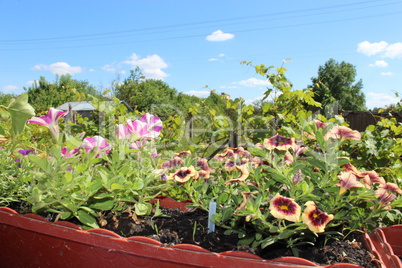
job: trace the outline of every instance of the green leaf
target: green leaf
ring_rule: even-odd
[[[49,163],[48,159],[43,159],[35,155],[31,154],[28,157],[30,161],[31,161],[40,167],[43,171],[47,172],[49,168]]]
[[[276,242],[277,239],[274,237],[269,237],[265,239],[264,239],[261,244],[261,248],[264,248]]]
[[[64,211],[66,212],[62,212],[60,215],[60,219],[65,220],[71,218],[73,215],[73,213],[69,211]]]
[[[8,111],[11,115],[12,122],[11,131],[10,131],[13,137],[15,137],[19,135],[24,129],[27,120],[34,116],[35,114],[34,108],[28,103],[28,93],[22,93],[17,99],[13,99],[10,103],[7,109]]]
[[[217,200],[218,203],[225,203],[227,201],[228,197],[229,197],[227,193],[223,193],[221,194],[220,194]]]
[[[90,208],[100,210],[106,210],[104,211],[111,210],[113,208],[114,204],[114,200],[112,199],[107,199],[105,200],[100,200],[95,203],[90,205]]]
[[[143,189],[145,185],[143,180],[139,178],[135,179],[135,180],[133,184],[132,189],[132,190],[137,191]]]
[[[146,215],[150,213],[152,208],[152,205],[148,203],[137,203],[134,205],[135,209],[135,213],[138,215]]]
[[[294,232],[294,230],[285,230],[281,232],[277,237],[279,239],[286,239],[291,236]]]
[[[111,186],[111,190],[124,190],[125,189],[122,185],[115,183],[114,182]]]
[[[60,202],[62,206],[63,206],[73,212],[77,211],[78,207],[74,204],[72,203],[68,200],[64,200]]]
[[[93,228],[99,228],[99,227],[95,218],[87,212],[83,210],[78,210],[76,214],[77,219],[83,224]]]

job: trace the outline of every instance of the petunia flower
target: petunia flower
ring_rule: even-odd
[[[210,178],[210,172],[205,170],[199,170],[198,173],[199,178],[204,178],[202,179],[206,180]]]
[[[293,222],[299,222],[300,219],[301,209],[300,207],[293,199],[280,196],[278,192],[270,201],[270,212],[275,218],[280,219],[284,219]]]
[[[239,214],[239,210],[246,210],[247,208],[247,204],[251,199],[251,195],[253,194],[257,194],[258,192],[259,191],[254,191],[252,192],[242,192],[241,194],[243,198],[243,199],[237,207],[234,212],[235,215]]]
[[[347,189],[354,188],[364,188],[364,186],[362,183],[358,181],[356,176],[352,173],[343,171],[338,175],[339,181],[336,185],[341,187],[340,190],[340,195],[344,193]]]
[[[290,164],[294,162],[294,158],[292,154],[288,151],[287,150],[284,156],[284,159],[286,164]]]
[[[292,180],[294,184],[297,184],[302,178],[302,174],[303,176],[301,169],[299,169],[298,172],[293,175],[293,180]]]
[[[235,154],[234,153],[232,149],[230,148],[226,148],[222,153],[218,154],[214,157],[215,160],[220,161],[225,161],[226,159],[230,157],[234,157]]]
[[[237,165],[236,166],[236,167],[241,173],[239,177],[232,179],[231,179],[224,184],[227,185],[233,182],[241,182],[245,181],[248,177],[250,173],[249,167],[248,167],[247,163],[243,163],[245,164]]]
[[[142,138],[146,138],[149,134],[150,132],[148,129],[148,125],[144,122],[138,120],[132,121],[131,119],[127,119],[126,124],[119,124],[117,128],[117,132],[119,139],[127,139],[132,142],[136,141]]]
[[[225,166],[224,167],[226,171],[230,172],[234,170],[240,170],[242,165],[243,166],[245,165],[249,162],[248,161],[247,159],[237,160],[238,161],[230,160],[230,159],[225,162]]]
[[[69,158],[78,152],[80,148],[75,148],[69,151],[68,152],[68,148],[67,147],[63,147],[61,150],[61,154],[67,158]]]
[[[176,153],[175,152],[174,157],[179,157],[181,158],[186,157],[191,155],[191,151],[181,151],[183,152]]]
[[[197,180],[198,178],[198,172],[193,168],[195,167],[191,166],[189,167],[183,167],[174,173],[170,174],[167,179],[168,180],[174,180],[178,182],[182,183],[186,182],[192,178],[193,180]]]
[[[265,139],[263,143],[264,147],[269,150],[273,150],[276,149],[286,151],[290,148],[291,148],[294,150],[295,150],[296,146],[294,138],[288,138],[277,134],[269,139]]]
[[[173,160],[169,160],[162,163],[162,168],[167,169],[169,169],[177,166],[184,163],[184,160],[180,157],[174,157]]]
[[[385,183],[384,185],[380,185],[378,189],[377,189],[374,194],[378,199],[381,204],[385,205],[391,202],[396,199],[396,195],[392,193],[395,193],[402,194],[402,190],[394,183]]]
[[[149,133],[144,136],[144,138],[153,139],[157,138],[159,135],[162,129],[162,122],[159,117],[153,115],[148,113],[147,113],[143,115],[142,115],[139,121],[146,123]]]
[[[211,171],[211,169],[208,164],[208,159],[204,158],[198,158],[197,162],[197,166],[201,168],[203,170],[209,172]]]
[[[377,183],[382,185],[386,184],[385,179],[379,175],[376,171],[366,171],[361,173],[362,175],[370,177],[369,178],[371,183]]]
[[[319,120],[314,120],[315,127],[318,129],[324,129],[331,123],[325,123]],[[315,138],[315,133],[312,133],[304,132],[304,134],[307,138],[311,139],[315,139],[316,137]]]
[[[103,153],[109,154],[111,147],[109,143],[103,137],[99,136],[95,136],[93,137],[89,137],[85,138],[82,144],[82,146],[85,150],[87,152],[92,151],[96,151],[97,153],[97,157],[101,156],[99,155]]]
[[[361,134],[356,130],[352,130],[351,128],[344,126],[335,126],[325,134],[324,137],[325,140],[332,139],[346,139],[361,140]]]
[[[321,233],[325,231],[326,224],[327,225],[334,217],[332,214],[328,215],[329,214],[323,212],[319,209],[318,208],[313,201],[309,201],[305,203],[306,208],[302,214],[302,218],[303,222],[307,225],[310,230],[317,233]]]
[[[65,116],[68,111],[64,111],[58,110],[52,107],[53,108],[50,108],[47,114],[47,115],[39,117],[33,117],[29,120],[26,122],[42,125],[48,127],[51,133],[52,137],[55,142],[58,140],[59,134],[59,130],[58,121],[61,117]]]
[[[18,151],[21,155],[26,156],[34,150],[25,150],[23,149]]]

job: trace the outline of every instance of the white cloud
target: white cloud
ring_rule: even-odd
[[[120,74],[124,74],[127,72],[123,70],[118,70],[117,67],[116,68],[114,64],[107,64],[103,66],[102,69],[106,71],[115,73]]]
[[[221,89],[235,89],[239,87],[237,86],[228,86],[224,85],[219,87]],[[234,83],[236,83],[235,81]]]
[[[381,75],[386,76],[391,76],[395,73],[391,72],[381,72]]]
[[[209,95],[210,93],[210,91],[196,91],[192,90],[187,92],[182,92],[187,95],[191,95],[199,97],[204,97]]]
[[[267,86],[271,84],[270,83],[268,80],[264,80],[255,78],[248,78],[250,79],[239,81],[240,82],[235,82],[232,84],[238,84],[242,86],[249,87],[263,86]]]
[[[5,92],[9,92],[14,91],[20,88],[16,87],[18,86],[10,85],[6,85],[8,86],[4,86],[3,89]]]
[[[387,67],[388,65],[388,63],[386,61],[382,60],[376,60],[374,64],[370,64],[369,66],[374,67]]]
[[[162,79],[168,76],[162,69],[167,68],[168,64],[159,56],[155,54],[153,55],[148,56],[144,58],[139,58],[141,57],[134,53],[129,57],[131,59],[127,61],[122,62],[130,65],[134,68],[138,66],[142,71],[146,78],[155,79],[159,79],[164,80]]]
[[[387,48],[386,48],[384,56],[390,58],[401,58],[402,56],[402,43],[400,42],[389,45]]]
[[[217,56],[219,57],[217,58],[213,58],[208,59],[208,61],[218,61],[219,59],[218,58],[223,58],[221,57],[226,57],[226,55],[222,53],[221,53]]]
[[[368,56],[372,56],[381,53],[381,56],[385,58],[402,58],[402,43],[400,42],[392,44],[388,44],[387,42],[383,41],[375,43],[371,43],[367,41],[363,41],[357,45],[357,52],[362,53]]]
[[[34,70],[48,70],[53,73],[59,75],[69,74],[71,75],[82,72],[82,68],[78,66],[70,66],[68,63],[64,62],[57,62],[49,65],[39,64],[38,64],[31,68]]]
[[[366,103],[367,107],[370,108],[378,107],[379,108],[387,106],[391,104],[394,104],[400,101],[400,98],[398,98],[394,96],[387,95],[382,93],[369,92],[365,95],[367,96]]]
[[[256,101],[262,100],[261,99],[265,96],[260,96],[258,97],[257,97],[253,99],[245,100],[245,103],[248,104],[252,104]]]
[[[29,80],[31,81],[27,81],[26,84],[31,86],[35,84],[35,83],[39,83],[38,82],[37,80]]]
[[[371,56],[379,53],[384,51],[388,44],[387,42],[383,41],[376,43],[371,43],[367,41],[364,41],[358,44],[357,52],[365,54],[369,56]]]
[[[82,68],[78,66],[71,66],[65,62],[58,62],[50,65],[49,66],[49,71],[55,74],[61,75],[65,74],[69,74],[71,75],[82,72]]]
[[[209,41],[216,41],[216,42],[229,40],[233,38],[234,36],[233,34],[229,33],[225,33],[220,30],[218,30],[214,32],[206,37],[206,40]]]

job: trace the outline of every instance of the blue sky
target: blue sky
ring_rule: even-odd
[[[357,79],[362,79],[368,107],[379,107],[397,102],[396,92],[402,93],[402,1],[394,0],[345,0],[333,1],[305,0],[271,1],[244,0],[218,1],[173,0],[159,1],[53,0],[0,0],[0,92],[18,94],[24,92],[23,88],[43,76],[50,81],[54,81],[57,74],[72,74],[74,79],[85,80],[100,89],[110,88],[113,81],[124,80],[135,66],[139,66],[148,78],[162,79],[178,91],[205,97],[212,89],[229,94],[232,98],[242,97],[249,103],[261,97],[268,86],[263,77],[256,74],[251,66],[241,65],[242,61],[250,61],[255,65],[281,66],[284,60],[290,58],[284,65],[288,70],[287,76],[296,89],[302,89],[311,83],[311,77],[317,77],[318,67],[331,58],[353,64],[357,71]]]

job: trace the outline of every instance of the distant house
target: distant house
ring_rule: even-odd
[[[91,101],[79,101],[77,102],[67,102],[56,108],[56,109],[64,111],[70,111],[65,115],[66,120],[71,121],[75,121],[75,114],[79,114],[83,117],[88,117],[89,119],[95,109]],[[126,106],[129,111],[133,111],[133,109],[124,101],[120,101],[120,103],[122,103]],[[108,103],[112,104],[114,102],[112,101],[105,101],[106,105]]]

